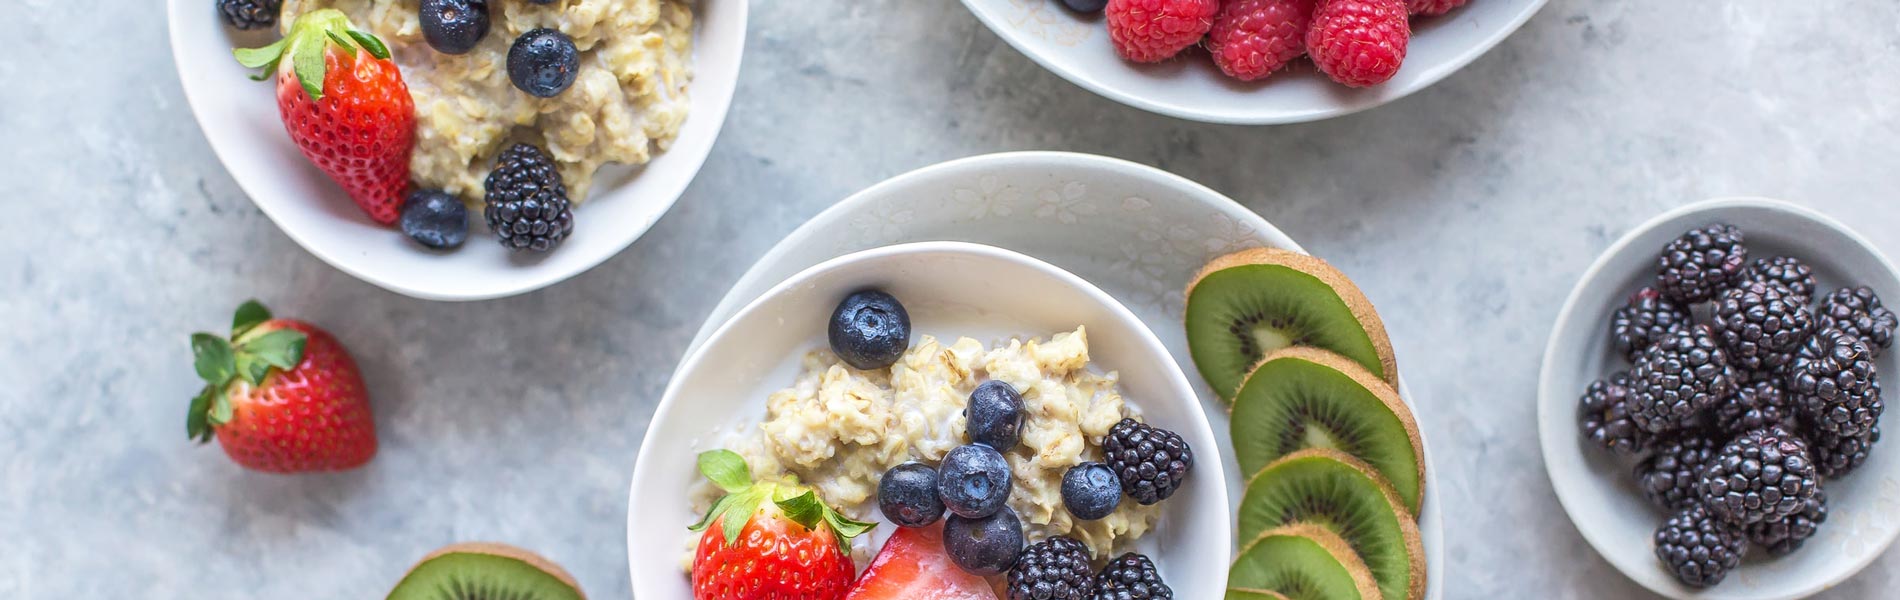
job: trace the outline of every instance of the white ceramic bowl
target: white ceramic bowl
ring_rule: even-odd
[[[371,222],[339,188],[306,161],[290,141],[278,116],[272,83],[250,81],[249,72],[232,59],[231,48],[266,44],[275,34],[232,32],[217,16],[210,1],[167,0],[173,58],[193,112],[215,153],[257,206],[297,243],[330,265],[380,287],[414,297],[443,300],[475,300],[520,294],[559,282],[605,261],[635,241],[678,199],[705,160],[722,125],[736,85],[746,30],[747,0],[700,0],[697,5],[689,115],[673,145],[642,168],[610,166],[597,175],[591,197],[576,210],[576,233],[558,249],[542,257],[517,256],[498,245],[473,212],[470,240],[457,251],[440,255],[422,248],[395,229]]]
[[[1204,51],[1191,50],[1187,56],[1149,66],[1124,61],[1114,53],[1101,15],[1081,16],[1062,7],[1061,0],[962,0],[976,16],[1016,49],[1067,80],[1108,98],[1141,109],[1190,120],[1235,124],[1271,124],[1313,121],[1362,111],[1400,98],[1439,81],[1483,54],[1528,20],[1547,0],[1476,0],[1443,16],[1417,19],[1404,65],[1392,80],[1375,87],[1356,90],[1334,83],[1308,65],[1299,65],[1258,82],[1239,82],[1223,75]]]
[[[684,527],[697,519],[688,506],[687,488],[697,480],[694,456],[719,444],[710,431],[730,431],[734,424],[753,423],[763,416],[765,396],[790,384],[804,352],[826,346],[826,318],[846,293],[867,287],[884,288],[904,302],[913,322],[913,335],[968,336],[988,343],[1014,335],[1044,335],[1087,326],[1094,369],[1119,371],[1121,391],[1149,422],[1177,432],[1194,448],[1216,449],[1215,436],[1187,379],[1158,340],[1132,313],[1105,293],[1072,274],[1023,255],[993,247],[957,242],[925,242],[877,248],[832,259],[796,274],[745,307],[688,356],[673,377],[648,428],[633,475],[629,504],[628,543],[634,597],[644,600],[690,599],[689,580],[680,569],[689,534]],[[1160,523],[1135,546],[1156,559],[1164,577],[1182,598],[1214,598],[1222,595],[1230,556],[1229,507],[1219,452],[1201,452],[1186,487],[1166,501]],[[881,543],[894,526],[883,522],[874,541]]]
[[[1586,540],[1622,572],[1650,590],[1675,598],[1764,600],[1802,597],[1825,589],[1853,575],[1879,555],[1900,532],[1900,460],[1892,441],[1876,445],[1867,463],[1838,481],[1828,481],[1829,519],[1799,552],[1772,561],[1760,549],[1752,549],[1740,568],[1714,588],[1698,591],[1679,584],[1654,556],[1651,534],[1668,516],[1648,503],[1632,482],[1631,463],[1594,448],[1581,436],[1576,420],[1576,403],[1589,382],[1628,366],[1610,347],[1608,317],[1635,290],[1653,281],[1660,248],[1687,230],[1722,221],[1742,228],[1751,257],[1794,256],[1813,266],[1821,295],[1847,285],[1870,285],[1882,298],[1900,300],[1900,275],[1877,248],[1839,222],[1804,207],[1769,199],[1731,198],[1701,202],[1664,213],[1631,231],[1605,251],[1584,275],[1558,315],[1542,365],[1538,402],[1539,433],[1546,465],[1559,500]],[[1900,373],[1900,352],[1887,352],[1879,359],[1878,370],[1885,375]]]

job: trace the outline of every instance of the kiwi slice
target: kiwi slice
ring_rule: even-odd
[[[1340,451],[1327,448],[1310,448],[1296,451],[1263,468],[1248,481],[1239,509],[1238,539],[1251,539],[1270,529],[1297,523],[1308,523],[1328,528],[1345,541],[1367,566],[1377,582],[1383,598],[1390,600],[1416,600],[1422,597],[1425,587],[1424,556],[1419,532],[1413,515],[1404,507],[1396,493],[1371,466]]]
[[[1381,596],[1375,580],[1367,566],[1342,538],[1324,527],[1308,523],[1295,523],[1266,531],[1245,545],[1231,567],[1228,600],[1250,600],[1254,598],[1279,598],[1285,600],[1379,600]]]
[[[507,545],[487,543],[462,543],[444,547],[426,556],[414,566],[388,595],[387,600],[483,600],[494,599],[527,600],[584,600],[585,596],[573,578],[559,566],[531,552]]]
[[[1423,450],[1414,417],[1393,388],[1357,364],[1334,353],[1312,348],[1294,347],[1272,352],[1250,373],[1234,399],[1231,416],[1231,433],[1241,473],[1254,473],[1275,460],[1306,447],[1334,448],[1372,465],[1393,488],[1409,511],[1417,515],[1421,504],[1424,477]]]
[[[1185,324],[1190,353],[1198,369],[1223,400],[1231,400],[1250,369],[1268,353],[1289,346],[1311,346],[1330,350],[1357,362],[1386,382],[1397,385],[1397,368],[1390,341],[1370,301],[1344,275],[1320,259],[1286,250],[1256,248],[1225,255],[1205,265],[1186,290]]]

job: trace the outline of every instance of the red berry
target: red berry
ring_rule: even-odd
[[[1405,57],[1410,35],[1410,30],[1405,0],[1322,0],[1314,14],[1306,39],[1308,53],[1315,65],[1335,81],[1351,87],[1366,87],[1386,82],[1398,71]]]
[[[278,473],[347,470],[363,465],[377,453],[375,427],[364,382],[353,359],[333,336],[312,324],[290,319],[273,319],[263,305],[248,301],[236,313],[230,338],[210,333],[193,334],[194,367],[207,384],[192,401],[186,424],[189,436],[202,444],[215,437],[231,460],[248,469]]]
[[[1304,40],[1312,16],[1315,0],[1227,0],[1208,34],[1207,46],[1216,63],[1224,73],[1245,82],[1264,78],[1306,52]]]
[[[1130,61],[1146,63],[1158,62],[1170,58],[1201,40],[1211,27],[1220,7],[1218,0],[1109,0],[1105,10],[1110,39],[1118,54]]]
[[[1430,16],[1441,15],[1466,4],[1470,0],[1408,0],[1408,10],[1412,15]]]

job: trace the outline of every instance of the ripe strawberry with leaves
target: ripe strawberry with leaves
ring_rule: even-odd
[[[409,181],[409,162],[414,143],[416,118],[413,100],[385,44],[373,35],[356,29],[342,12],[323,8],[300,16],[283,39],[265,47],[235,50],[236,59],[246,67],[262,69],[255,79],[261,80],[275,73],[279,113],[289,134],[306,158],[342,187],[360,208],[380,224],[396,223]]]
[[[364,382],[352,358],[332,335],[306,322],[273,318],[264,306],[251,300],[238,307],[229,339],[210,333],[193,333],[191,341],[196,371],[208,383],[191,403],[186,428],[191,439],[204,444],[215,436],[229,457],[239,465],[255,470],[280,473],[347,470],[368,463],[378,447]]]
[[[875,525],[851,520],[829,507],[808,488],[788,483],[754,482],[744,459],[731,451],[717,450],[699,454],[698,465],[703,475],[727,492],[691,530],[702,531],[691,573],[695,600],[837,600],[843,598],[853,582],[855,567],[846,550],[850,539],[868,531]]]

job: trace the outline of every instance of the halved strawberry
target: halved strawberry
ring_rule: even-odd
[[[890,538],[844,600],[997,600],[997,595],[986,579],[962,570],[946,554],[942,540],[942,522],[923,528],[902,528]]]
[[[699,455],[700,472],[729,494],[717,500],[703,520],[689,529],[702,532],[691,573],[695,600],[837,600],[843,596],[855,576],[855,566],[845,550],[850,539],[871,529],[873,524],[849,520],[818,499],[814,491],[791,483],[753,482],[744,459],[731,451],[717,450]]]

